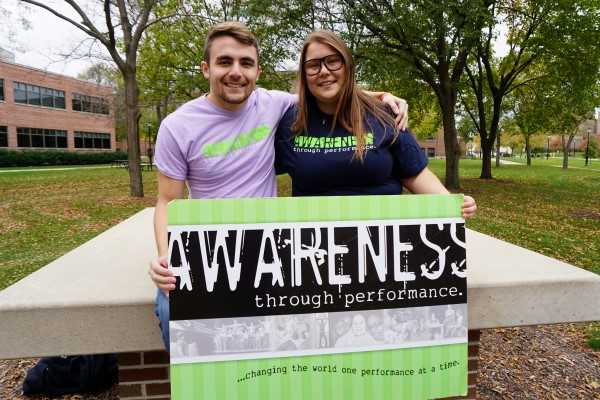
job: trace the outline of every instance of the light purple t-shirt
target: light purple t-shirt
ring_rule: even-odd
[[[285,111],[298,100],[295,96],[288,93],[258,88],[254,90],[242,108],[232,112],[216,106],[205,97],[195,99],[184,104],[164,119],[158,133],[155,151],[155,162],[159,170],[168,177],[178,180],[188,180],[191,198],[266,197],[276,197],[276,183],[274,169],[274,133]]]

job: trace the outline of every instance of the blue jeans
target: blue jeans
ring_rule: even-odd
[[[170,350],[169,323],[169,311],[169,300],[163,292],[163,291],[158,288],[155,303],[155,314],[159,320],[159,326],[161,330],[162,337],[165,347],[168,353]]]

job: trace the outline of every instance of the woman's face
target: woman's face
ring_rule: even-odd
[[[345,67],[343,59],[335,49],[328,45],[319,43],[310,43],[307,48],[306,52],[305,61],[303,66],[308,89],[320,105],[324,105],[335,106],[340,95],[345,81]],[[320,67],[320,72],[316,72]],[[332,70],[328,69],[328,65]]]

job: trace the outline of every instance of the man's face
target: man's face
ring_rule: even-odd
[[[202,62],[202,68],[204,76],[210,83],[210,97],[217,105],[229,110],[236,110],[240,108],[253,91],[260,73],[257,57],[257,52],[255,48],[241,43],[231,37],[223,36],[215,39],[212,43],[210,50],[210,63]]]

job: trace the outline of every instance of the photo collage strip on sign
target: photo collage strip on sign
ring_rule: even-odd
[[[392,398],[400,393],[411,399],[445,397],[465,394],[467,389],[467,313],[466,270],[464,222],[460,217],[461,196],[431,196],[385,196],[177,201],[169,205],[169,264],[177,279],[177,287],[170,295],[171,378],[173,399],[239,397],[340,399],[372,397]]]

